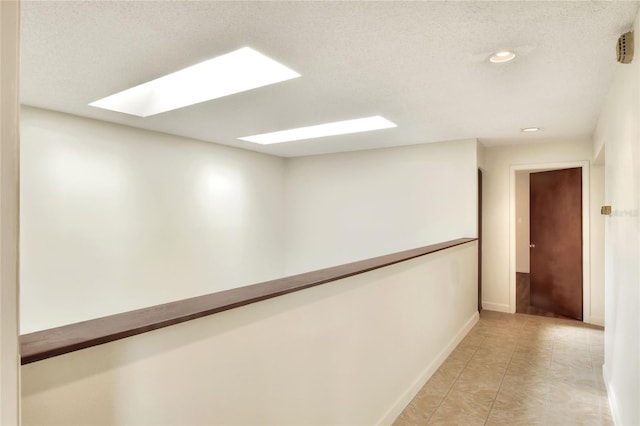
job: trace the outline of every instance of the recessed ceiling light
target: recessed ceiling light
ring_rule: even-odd
[[[508,62],[514,59],[516,55],[513,52],[509,51],[500,51],[495,53],[489,58],[490,62],[495,63],[501,63]]]
[[[298,73],[250,48],[246,47],[186,68],[93,102],[88,105],[114,111],[145,117],[214,99],[264,86],[299,77]]]
[[[238,138],[242,140],[262,144],[269,144],[316,138],[337,135],[356,133],[388,128],[397,127],[396,124],[380,116],[371,116],[371,117],[328,123],[286,130]]]
[[[540,128],[536,127],[530,127],[528,128],[524,128],[520,130],[523,132],[536,132],[540,130]]]

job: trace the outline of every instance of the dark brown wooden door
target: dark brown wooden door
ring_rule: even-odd
[[[571,318],[582,319],[583,286],[582,279],[582,168],[572,168],[530,174],[530,253],[531,305]]]

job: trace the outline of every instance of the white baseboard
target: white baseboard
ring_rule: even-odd
[[[451,353],[479,320],[479,315],[476,311],[463,326],[454,336],[449,343],[423,371],[419,374],[417,378],[401,396],[396,401],[377,423],[379,425],[391,425],[397,418],[429,379],[444,362]]]
[[[482,301],[482,307],[487,310],[492,311],[507,313],[511,313],[510,305],[506,304],[501,304]]]
[[[589,324],[600,326],[604,327],[604,318],[602,317],[590,316],[585,322]]]
[[[606,365],[603,365],[603,379],[606,387],[609,404],[611,411],[612,418],[615,425],[620,425],[622,424],[619,417],[619,411],[617,407],[617,399],[614,392],[606,373],[607,369],[606,370]]]

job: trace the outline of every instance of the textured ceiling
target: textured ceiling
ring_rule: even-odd
[[[22,60],[21,93],[23,104],[284,156],[306,155],[478,137],[486,145],[588,137],[592,134],[615,66],[615,42],[620,34],[629,30],[638,7],[638,2],[527,2],[198,2],[22,1]],[[301,73],[301,78],[146,118],[135,117],[86,106],[92,101],[243,46],[250,46]],[[367,133],[260,146],[235,139],[242,136],[379,114],[399,124],[397,128]],[[519,53],[515,61],[498,65],[487,62],[489,54],[504,48]],[[519,129],[533,125],[543,129],[535,134],[523,134]]]

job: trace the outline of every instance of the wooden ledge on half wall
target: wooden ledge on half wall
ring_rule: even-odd
[[[139,334],[272,298],[370,271],[475,241],[478,238],[461,238],[449,241],[386,255],[291,276],[205,295],[94,319],[31,333],[20,336],[21,354],[21,361],[23,365]]]

